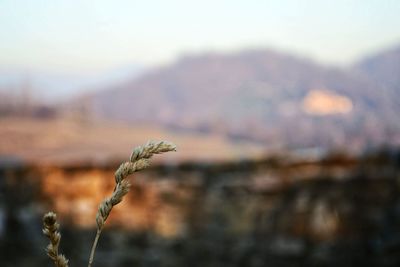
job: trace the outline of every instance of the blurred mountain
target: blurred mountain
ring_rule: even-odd
[[[400,93],[400,46],[376,54],[365,59],[360,61],[356,66],[359,71],[365,74],[378,84],[386,87],[386,91],[388,91],[392,94],[391,97],[396,97],[399,99]],[[399,106],[400,104],[400,100],[396,100]]]
[[[396,86],[399,76],[394,74],[398,68],[399,61],[388,55],[373,57],[360,64],[362,72],[357,69],[342,69],[320,65],[307,59],[267,50],[253,50],[230,54],[209,53],[185,57],[171,65],[148,72],[136,79],[132,79],[103,91],[86,97],[80,101],[90,107],[91,112],[99,117],[127,122],[143,122],[163,125],[177,129],[207,132],[221,132],[234,139],[245,139],[260,142],[268,146],[297,148],[314,146],[331,147],[344,147],[348,149],[363,149],[371,146],[392,143],[400,143],[400,123],[397,119],[400,109],[398,102],[399,91],[379,82],[386,74]],[[375,68],[379,68],[381,74],[372,77],[367,73],[370,69],[373,73]]]

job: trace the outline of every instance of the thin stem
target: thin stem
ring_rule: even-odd
[[[96,236],[93,243],[90,255],[88,267],[91,267],[93,262],[95,252],[97,245],[102,229],[101,228],[97,230]]]

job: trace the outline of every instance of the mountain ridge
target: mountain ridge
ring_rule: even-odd
[[[163,125],[171,128],[207,132],[222,132],[232,138],[257,140],[262,143],[273,144],[284,147],[320,146],[333,147],[339,146],[360,148],[399,141],[398,133],[400,129],[397,117],[400,112],[400,108],[395,99],[400,94],[398,90],[391,88],[371,77],[359,64],[354,68],[344,69],[321,65],[311,60],[269,50],[258,49],[226,54],[210,53],[184,57],[170,65],[147,72],[138,78],[128,80],[99,93],[93,94],[76,102],[86,104],[93,116],[130,123],[146,122]],[[306,111],[305,102],[312,103],[309,96],[313,92],[319,93],[319,102],[329,103],[334,111],[335,101],[350,101],[351,109],[343,113],[312,114]]]

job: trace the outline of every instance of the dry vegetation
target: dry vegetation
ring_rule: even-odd
[[[113,207],[121,202],[126,194],[128,193],[131,185],[127,178],[127,177],[135,172],[145,169],[149,166],[149,159],[154,155],[172,151],[176,151],[176,145],[164,141],[156,142],[151,141],[146,144],[138,147],[134,149],[129,159],[129,161],[122,163],[115,173],[115,186],[111,196],[103,200],[100,205],[96,216],[97,230],[96,236],[90,254],[88,267],[91,267],[94,259],[94,256],[98,241],[106,221]],[[68,261],[64,255],[58,253],[59,243],[60,245],[61,234],[58,232],[59,226],[56,219],[56,214],[52,212],[47,212],[43,218],[43,233],[49,238],[50,242],[46,250],[49,257],[53,260],[56,267],[68,267]]]

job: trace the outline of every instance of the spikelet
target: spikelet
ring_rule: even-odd
[[[56,214],[52,212],[49,212],[44,215],[43,220],[43,234],[49,238],[50,242],[46,249],[47,255],[53,260],[56,267],[68,267],[68,261],[65,257],[64,255],[58,253],[59,244],[60,244],[61,235],[58,230],[59,230],[59,225],[57,222],[57,218]]]
[[[150,166],[149,160],[147,159],[140,159],[134,162],[125,162],[121,164],[115,173],[115,178],[116,184],[117,184],[130,175],[137,171],[139,171],[146,168]]]
[[[142,146],[136,147],[133,151],[130,157],[130,162],[134,162],[140,159],[146,158],[147,159],[151,157],[155,154],[159,154],[164,152],[175,151],[176,151],[176,146],[173,144],[169,142],[163,141],[149,141],[148,143]]]
[[[112,207],[116,205],[121,202],[123,198],[129,190],[130,184],[128,183],[123,183],[124,179],[135,172],[142,170],[146,168],[150,165],[149,160],[153,155],[171,151],[176,151],[176,146],[170,142],[162,141],[149,141],[148,143],[142,146],[139,146],[134,149],[130,157],[130,161],[122,163],[119,167],[115,173],[115,179],[116,185],[111,197],[104,199],[100,205],[96,217],[96,221],[98,229],[102,228],[112,209]]]
[[[117,184],[115,189],[110,197],[103,200],[99,207],[98,212],[96,216],[96,221],[98,229],[102,228],[112,209],[112,207],[116,205],[121,202],[123,198],[129,191],[130,187],[130,183],[127,180],[123,180]]]

